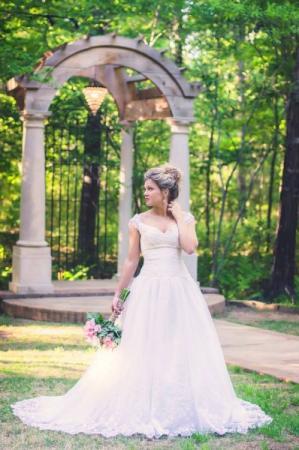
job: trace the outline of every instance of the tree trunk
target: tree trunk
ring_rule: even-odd
[[[278,98],[275,94],[274,103],[274,118],[275,126],[274,124],[273,147],[273,151],[271,160],[270,171],[270,177],[268,195],[267,223],[266,230],[267,228],[267,234],[266,238],[267,244],[267,252],[270,248],[271,238],[271,224],[272,216],[273,198],[273,194],[275,178],[275,173],[277,156],[279,143],[279,126],[280,124],[278,110]]]
[[[246,177],[246,173],[248,170],[245,165],[246,154],[244,154],[246,150],[246,136],[247,128],[244,123],[241,128],[240,137],[240,142],[238,154],[238,175],[239,197],[239,209],[244,208],[246,209],[246,203],[244,207],[244,200],[247,194]],[[240,113],[243,123],[244,119],[245,101],[245,90],[244,61],[239,61],[238,64],[239,91],[240,97],[240,107],[241,111]],[[244,35],[242,35],[242,40],[244,40]]]
[[[98,209],[100,186],[99,164],[101,151],[101,126],[100,115],[98,112],[96,116],[90,114],[87,121],[84,140],[84,152],[85,160],[83,174],[83,179],[81,195],[79,222],[78,250],[79,254],[79,259],[81,263],[89,265],[97,262],[97,248],[95,236],[96,224],[96,218],[98,213]]]
[[[213,117],[212,122],[210,136],[208,154],[208,158],[206,170],[206,178],[205,201],[205,211],[206,233],[206,247],[209,247],[210,243],[210,212],[211,190],[211,171],[213,155],[214,140],[215,122],[215,117]]]
[[[296,60],[294,81],[293,86],[290,92],[286,110],[287,114],[286,121],[287,126],[286,145],[283,173],[282,185],[280,197],[280,215],[274,252],[274,260],[269,284],[265,291],[265,297],[269,300],[286,293],[291,299],[294,304],[295,298],[294,285],[295,263],[296,232],[298,217],[299,177],[299,45],[296,50]]]
[[[246,142],[247,126],[245,123],[246,99],[245,92],[246,85],[245,76],[245,65],[244,60],[240,59],[238,62],[238,90],[240,98],[240,111],[239,113],[242,124],[240,132],[240,142],[237,159],[238,161],[238,173],[239,199],[239,210],[244,210],[244,216],[246,212],[246,204],[244,201],[247,195],[246,174],[249,171],[245,164],[246,162]],[[236,35],[236,40],[240,49],[244,45],[245,37],[245,31],[244,26],[242,23],[239,27],[238,33]]]

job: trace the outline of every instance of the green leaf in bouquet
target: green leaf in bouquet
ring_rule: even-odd
[[[102,314],[98,313],[96,313],[88,312],[86,315],[87,320],[91,320],[94,319],[96,324],[103,324],[103,323],[105,320]]]
[[[124,302],[130,293],[130,290],[127,288],[123,288],[120,293],[119,296],[120,299]]]

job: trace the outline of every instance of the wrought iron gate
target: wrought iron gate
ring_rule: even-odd
[[[53,278],[63,278],[66,271],[86,273],[87,278],[110,278],[117,270],[117,238],[118,216],[119,168],[120,151],[119,146],[119,134],[120,128],[117,122],[118,118],[109,108],[109,104],[104,104],[95,117],[88,112],[82,97],[82,106],[76,110],[68,108],[62,106],[61,102],[54,106],[45,130],[46,154],[46,221],[47,239],[50,244],[53,258]]]

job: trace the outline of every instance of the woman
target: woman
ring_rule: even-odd
[[[198,243],[195,231],[195,219],[191,213],[183,211],[177,201],[181,171],[168,164],[147,170],[144,176],[144,193],[148,211],[133,216],[129,222],[129,250],[113,298],[112,309],[118,316],[116,321],[122,329],[121,343],[113,351],[104,349],[97,350],[92,362],[80,379],[65,395],[41,397],[20,401],[12,405],[14,413],[26,424],[44,429],[62,431],[72,434],[80,433],[97,434],[109,437],[119,434],[129,436],[138,433],[154,439],[163,436],[188,436],[195,432],[203,433],[214,432],[221,435],[230,432],[246,433],[248,429],[271,423],[272,418],[264,413],[259,406],[248,402],[237,397],[231,382],[215,327],[205,300],[197,284],[190,275],[182,258],[182,250],[190,254],[195,251]],[[130,294],[122,307],[118,295],[123,287],[129,287]],[[144,263],[138,276],[133,278],[142,251]]]

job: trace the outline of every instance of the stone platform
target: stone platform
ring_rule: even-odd
[[[111,305],[114,291],[117,281],[112,279],[107,280],[66,281],[56,281],[53,283],[55,288],[53,294],[49,295],[17,295],[9,291],[1,292],[0,297],[2,298],[1,307],[2,312],[14,317],[36,320],[59,322],[63,322],[82,323],[86,321],[86,312],[101,312],[107,319],[111,313]],[[201,290],[207,302],[209,308],[212,315],[223,312],[225,305],[225,300],[223,296],[218,293],[217,289],[205,287],[200,287]]]

